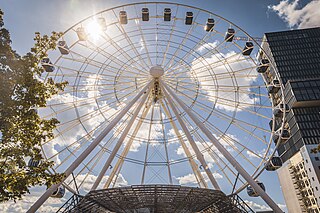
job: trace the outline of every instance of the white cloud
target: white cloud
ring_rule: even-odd
[[[320,2],[319,0],[315,0],[311,1],[302,7],[299,4],[300,0],[284,0],[279,3],[280,4],[274,5],[270,5],[268,8],[276,12],[280,18],[281,17],[286,22],[287,22],[290,27],[306,28],[311,27],[315,27],[320,26]]]
[[[245,59],[244,56],[240,55],[233,51],[226,53],[214,54],[209,57],[204,59],[202,58],[195,59],[192,63],[192,69],[195,73],[199,82],[202,91],[208,94],[208,100],[213,102],[213,103],[217,100],[216,108],[223,109],[229,111],[234,111],[235,107],[239,107],[238,111],[249,106],[255,102],[255,99],[250,97],[247,93],[236,90],[238,87],[251,85],[258,77],[257,73],[253,71],[255,64],[251,61]],[[233,88],[228,91],[222,89],[218,90],[218,86],[233,86]],[[234,77],[232,73],[236,72],[235,75],[241,75],[241,77]],[[240,102],[238,106],[235,106],[238,101]],[[216,79],[216,85],[212,84]],[[212,70],[212,72],[208,67],[209,65]],[[208,64],[205,67],[204,64]],[[249,92],[249,89],[246,90]]]
[[[198,51],[201,52],[206,49],[208,50],[213,49],[219,44],[219,41],[215,41],[211,43],[206,43],[202,45],[198,48]]]
[[[57,153],[57,148],[55,145],[62,147],[68,146],[75,142],[80,138],[86,135],[95,128],[105,121],[104,118],[97,109],[97,105],[93,98],[100,95],[100,91],[92,86],[96,83],[95,80],[100,78],[96,75],[91,75],[81,84],[84,84],[83,92],[78,96],[73,95],[72,92],[59,94],[52,97],[48,102],[48,105],[52,107],[38,109],[41,116],[47,118],[56,117],[60,122],[55,132],[56,137],[51,141],[43,146],[45,154],[50,158],[53,155]],[[112,108],[104,101],[99,101],[100,109],[103,109],[105,117],[110,117],[116,113],[116,108]],[[58,165],[61,161],[58,155],[53,159]],[[77,120],[77,116],[81,117],[81,123]],[[80,144],[76,143],[72,146],[75,147]],[[73,106],[69,103],[74,103],[74,106]],[[66,90],[70,90],[70,88],[66,88]],[[69,107],[71,109],[64,110]],[[56,115],[55,112],[59,112]]]
[[[202,143],[196,140],[196,144],[200,151],[207,149],[207,151],[203,152],[203,155],[205,160],[208,164],[211,169],[212,167],[215,162],[215,161],[208,152],[212,152],[220,158],[224,158],[224,157],[211,142]],[[235,147],[235,142],[232,140],[238,141],[238,140],[235,136],[230,134],[228,134],[218,137],[215,134],[214,136],[219,139],[219,141],[229,152],[233,152],[235,151],[233,147],[234,145]],[[180,145],[176,150],[176,154],[186,157],[183,147]],[[196,155],[192,148],[189,142],[186,143],[186,144],[192,155]],[[219,159],[215,159],[218,160],[219,162]]]
[[[34,194],[30,195],[23,196],[23,200],[19,200],[15,202],[11,201],[3,203],[0,203],[0,206],[1,212],[14,213],[25,213],[37,200],[40,196],[41,195],[39,191]],[[47,213],[55,212],[66,202],[66,198],[58,199],[54,198],[50,198],[39,208],[38,212],[49,212]],[[38,190],[40,189],[39,187]]]
[[[252,201],[245,200],[245,203],[251,207],[249,208],[251,208],[256,211],[271,211],[271,208],[268,206],[259,204]],[[285,212],[287,212],[286,205],[282,204],[276,204]]]
[[[177,177],[176,178],[179,182],[180,185],[196,185],[197,183],[197,181],[194,174],[192,173],[186,175],[185,176]],[[213,175],[215,179],[222,179],[223,177],[222,175],[216,172],[214,172]],[[209,178],[207,176],[205,172],[201,172],[201,173],[204,178],[205,182],[209,182]]]
[[[77,185],[85,192],[83,193],[88,193],[93,185],[97,178],[98,177],[92,174],[81,174],[76,177]],[[126,186],[128,185],[128,181],[124,178],[122,174],[119,174],[119,175],[116,182],[115,187],[119,187]],[[102,189],[109,176],[107,175],[102,178],[102,179],[99,186],[98,185],[98,189]],[[72,182],[70,186],[75,189],[74,183],[72,180],[71,176],[67,179],[66,183]],[[81,191],[80,192],[81,194]]]

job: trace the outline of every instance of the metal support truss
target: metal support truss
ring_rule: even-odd
[[[107,170],[110,166],[114,158],[119,150],[132,126],[136,118],[144,104],[150,92],[151,88],[150,86],[146,94],[144,95],[139,104],[136,108],[128,123],[126,127],[122,133],[111,153],[103,167],[100,172],[96,180],[91,189],[91,191],[96,190]]]
[[[200,129],[213,144],[224,156],[231,164],[242,176],[254,189],[261,197],[276,213],[279,213],[283,212],[279,207],[269,196],[256,182],[250,175],[239,163],[227,150],[218,140],[206,127],[200,120],[177,96],[162,80],[160,80],[161,86],[166,89],[163,89],[163,90],[168,100],[171,100],[171,95],[174,99]],[[177,117],[179,117],[179,114],[177,114]]]
[[[61,184],[64,180],[66,180],[71,173],[80,165],[83,161],[96,147],[103,139],[114,127],[129,110],[146,91],[149,88],[150,84],[154,81],[151,81],[131,100],[109,124],[93,141],[79,156],[66,170],[65,173],[64,171],[65,176],[60,183],[55,184],[48,188],[44,194],[35,202],[27,212],[28,213],[32,213],[36,212],[39,208],[52,194]]]

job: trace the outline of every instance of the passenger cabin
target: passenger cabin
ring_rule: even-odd
[[[45,71],[48,72],[52,72],[56,69],[55,68],[52,63],[48,57],[44,57],[41,61],[41,64]]]
[[[164,11],[164,21],[171,21],[171,9],[169,8],[165,8]]]
[[[269,162],[265,164],[266,165],[265,168],[267,171],[274,171],[278,169],[282,166],[282,161],[280,157],[272,157]]]
[[[58,41],[58,42],[57,46],[59,50],[62,55],[68,55],[70,51],[66,43],[66,41]]]
[[[281,103],[277,105],[273,111],[274,116],[277,117],[281,117],[283,114],[283,112],[287,112],[286,113],[290,111],[290,109],[288,105],[286,104]]]
[[[105,31],[107,28],[106,22],[105,18],[101,17],[100,16],[97,20],[97,22],[99,25],[102,31]]]
[[[207,31],[208,32],[212,30],[215,24],[215,22],[213,18],[208,18],[208,19],[205,26],[205,31]]]
[[[235,30],[233,28],[229,28],[226,33],[225,37],[225,41],[228,42],[232,42],[235,34]]]
[[[86,41],[87,39],[87,34],[84,28],[82,27],[78,27],[80,28],[77,28],[76,32],[78,37],[80,41]]]
[[[149,9],[147,8],[142,8],[142,21],[149,21]]]
[[[191,25],[193,20],[193,12],[186,12],[186,16],[185,23],[187,25]]]
[[[65,189],[64,186],[60,186],[52,193],[51,197],[56,198],[62,198],[63,197],[65,193]]]
[[[247,185],[247,194],[251,197],[258,197],[259,195],[253,188],[253,187],[249,185],[248,187]],[[258,181],[255,182],[261,187],[263,191],[265,191],[265,187],[263,183]]]
[[[257,72],[260,73],[265,73],[269,67],[269,60],[267,59],[262,59],[257,68]]]
[[[28,161],[28,167],[37,167],[41,164],[41,160],[36,160],[32,158]]]
[[[242,52],[243,55],[245,56],[249,56],[253,50],[253,48],[254,46],[252,42],[246,42],[245,46]]]
[[[280,85],[279,80],[275,79],[267,86],[268,93],[273,94],[277,93],[279,91],[280,87]]]
[[[123,25],[128,23],[127,15],[126,11],[120,11],[119,14],[120,19],[120,23],[123,24]]]
[[[274,133],[273,138],[272,138],[275,143],[277,143],[280,137],[280,143],[284,143],[290,138],[290,134],[289,130],[285,129],[283,129],[282,133],[280,129],[278,130]]]

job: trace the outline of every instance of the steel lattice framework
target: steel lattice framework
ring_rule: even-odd
[[[229,198],[222,192],[218,190],[188,187],[173,185],[135,185],[128,187],[124,187],[114,188],[92,191],[86,195],[76,207],[71,211],[76,212],[78,211],[83,212],[117,212],[121,213],[138,212],[159,212],[157,213],[166,212],[168,213],[173,212],[185,212],[183,213],[199,212],[204,209],[207,209],[206,212],[228,212],[233,213],[240,212],[240,210],[234,206]]]
[[[32,212],[39,208],[61,184],[74,194],[92,191],[92,196],[100,194],[95,190],[113,188],[125,183],[124,177],[131,176],[130,184],[157,184],[192,183],[201,188],[212,188],[223,191],[240,193],[249,184],[277,212],[281,211],[271,198],[261,189],[256,180],[272,157],[274,153],[272,137],[275,133],[275,116],[273,112],[276,103],[270,103],[266,88],[271,82],[265,82],[256,69],[262,66],[253,56],[263,52],[260,46],[249,34],[233,23],[218,15],[206,10],[186,5],[164,2],[150,2],[123,5],[99,12],[79,22],[63,33],[57,50],[48,52],[48,56],[52,61],[52,65],[46,58],[47,75],[41,77],[45,81],[51,77],[57,82],[68,81],[68,85],[64,91],[48,102],[47,108],[38,110],[43,118],[57,117],[61,122],[55,133],[55,138],[42,144],[43,153],[46,158],[57,162],[50,172],[64,172],[66,176],[62,183],[51,186],[28,212]],[[181,176],[182,168],[187,169],[189,174]],[[282,84],[279,88],[279,93],[283,93]],[[148,20],[143,16],[148,12]],[[248,38],[246,40],[232,38]],[[71,178],[72,173],[76,181]],[[278,131],[284,128],[283,124]],[[285,112],[281,115],[285,118]]]

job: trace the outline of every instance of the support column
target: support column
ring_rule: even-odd
[[[174,105],[172,100],[171,98],[165,90],[163,88],[163,91],[167,99],[169,104],[177,119],[180,125],[187,137],[188,141],[189,141],[191,146],[195,153],[197,158],[202,165],[206,173],[214,188],[218,190],[221,190],[210,169],[208,165],[205,160],[203,155],[196,144],[192,136],[182,119],[178,111]]]
[[[100,172],[96,180],[91,189],[91,191],[96,190],[107,170],[110,166],[114,158],[119,150],[132,126],[136,118],[144,104],[150,92],[151,88],[150,86],[147,92],[141,100],[139,104],[136,108],[126,127],[122,133],[115,146],[112,151],[103,167]]]
[[[161,85],[167,90],[166,94],[169,98],[169,95],[173,97],[175,100],[183,109],[193,121],[201,130],[207,137],[224,156],[231,164],[242,176],[254,189],[269,206],[277,213],[281,213],[283,212],[278,206],[268,195],[256,182],[237,161],[226,149],[211,133],[200,120],[197,116],[194,115],[192,111],[188,108],[166,84],[161,80]]]
[[[145,107],[143,112],[141,116],[141,119],[136,126],[133,132],[133,133],[125,147],[125,148],[121,154],[121,156],[118,160],[111,173],[107,181],[104,186],[104,188],[108,188],[110,185],[115,175],[118,171],[120,167],[121,167],[123,163],[125,158],[127,155],[134,140],[134,139],[138,132],[143,122],[143,121],[147,115],[148,112],[151,107],[151,105]]]
[[[175,123],[172,118],[172,116],[171,114],[162,101],[161,102],[161,103],[165,113],[169,119],[170,121],[170,123],[175,132],[176,136],[177,136],[184,151],[187,157],[194,174],[200,187],[208,188],[208,186],[206,182],[201,173],[197,164],[192,157],[192,155],[189,150],[182,137]]]
[[[30,208],[27,212],[28,213],[32,213],[36,212],[39,208],[52,194],[61,184],[83,161],[93,150],[103,139],[114,127],[128,111],[147,90],[152,82],[154,81],[151,81],[125,106],[122,110],[109,124],[92,142],[79,156],[66,170],[65,173],[64,171],[65,176],[61,181],[61,182],[53,185],[49,188],[46,191]]]

